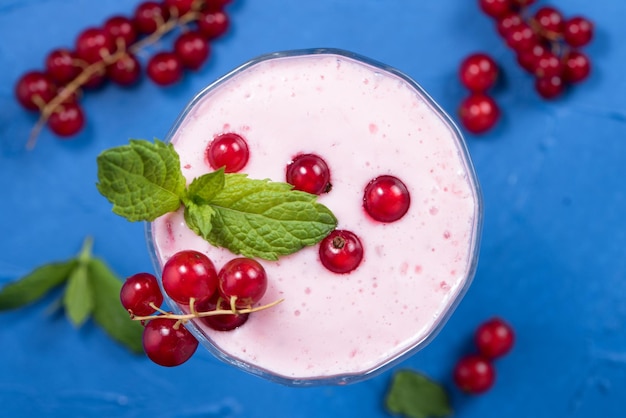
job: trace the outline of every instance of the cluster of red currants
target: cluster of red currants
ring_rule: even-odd
[[[267,287],[267,276],[262,265],[254,259],[242,257],[234,258],[228,262],[217,272],[212,261],[205,254],[191,250],[185,250],[175,254],[165,263],[162,273],[162,283],[164,292],[176,302],[185,307],[189,314],[176,315],[159,309],[163,302],[163,296],[155,276],[149,273],[139,273],[127,278],[122,287],[120,294],[121,303],[129,312],[133,319],[142,321],[145,326],[143,334],[143,347],[148,357],[157,364],[168,367],[177,366],[187,361],[195,353],[199,341],[182,325],[193,318],[216,331],[230,331],[244,324],[247,320],[251,312],[273,306],[273,304],[262,307],[252,308],[265,294]]]
[[[478,354],[472,354],[462,357],[457,363],[453,372],[453,377],[456,384],[462,391],[472,394],[479,394],[484,392],[491,388],[495,381],[495,369],[493,363],[494,360],[505,355],[512,349],[515,338],[513,330],[510,325],[500,318],[492,318],[479,326],[476,330],[474,336],[474,341],[478,350]]]
[[[23,75],[16,83],[15,92],[18,101],[25,109],[40,112],[37,132],[45,122],[56,135],[67,137],[77,134],[83,127],[85,120],[84,112],[78,103],[78,96],[84,90],[100,87],[108,80],[122,86],[130,86],[140,79],[142,65],[137,55],[140,51],[169,33],[177,31],[172,51],[160,51],[148,59],[146,65],[147,76],[155,83],[164,87],[181,80],[185,69],[196,70],[208,59],[210,52],[209,42],[225,33],[229,26],[229,19],[224,8],[232,0],[161,0],[139,3],[131,17],[118,15],[107,19],[101,27],[90,27],[81,32],[76,39],[74,49],[60,48],[54,50],[45,58],[45,71],[31,71]]]
[[[554,99],[563,94],[567,86],[579,83],[587,79],[591,70],[590,58],[579,50],[593,39],[594,31],[593,23],[583,16],[565,17],[556,7],[543,6],[531,12],[529,6],[534,4],[536,0],[479,0],[480,9],[495,21],[497,31],[508,47],[515,52],[518,65],[534,77],[534,88],[543,99]],[[495,81],[498,69],[492,59],[484,54],[476,54],[467,58],[461,65],[460,76],[462,83],[472,91],[472,95],[463,102],[459,110],[461,121],[468,131],[475,133],[483,133],[493,127],[499,118],[500,112],[495,102],[483,92],[488,88],[483,85],[487,79]]]

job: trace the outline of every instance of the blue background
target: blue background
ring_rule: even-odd
[[[52,308],[58,292],[27,308],[0,314],[0,416],[99,417],[386,417],[382,401],[394,369],[407,368],[423,371],[449,388],[456,417],[622,417],[626,408],[626,220],[626,79],[625,75],[626,1],[550,1],[567,15],[582,14],[595,21],[598,34],[586,51],[593,59],[592,77],[557,101],[545,102],[534,93],[531,79],[517,67],[513,55],[497,37],[492,22],[478,11],[477,1],[457,0],[418,1],[398,0],[234,1],[229,8],[233,29],[214,44],[210,63],[172,88],[158,88],[146,80],[129,90],[110,85],[82,99],[88,119],[86,130],[70,141],[61,141],[44,129],[33,152],[23,148],[36,117],[20,109],[13,98],[13,84],[26,70],[42,68],[45,55],[55,47],[72,46],[77,33],[115,14],[131,15],[139,0],[0,0],[0,286],[47,262],[73,257],[87,234],[95,238],[95,254],[104,258],[121,277],[151,268],[141,225],[129,223],[111,213],[109,204],[96,192],[96,154],[107,148],[126,143],[129,137],[163,138],[183,106],[204,86],[252,57],[272,51],[313,47],[335,47],[350,50],[394,66],[415,79],[453,116],[465,92],[455,75],[460,60],[473,51],[489,51],[502,67],[505,75],[493,94],[504,114],[495,131],[480,137],[466,135],[484,195],[485,216],[480,263],[475,281],[450,321],[432,344],[396,368],[368,381],[346,387],[290,388],[267,382],[218,362],[202,349],[184,366],[168,370],[127,352],[91,323],[78,330]],[[453,387],[450,376],[456,359],[472,350],[471,335],[477,324],[497,314],[514,325],[518,338],[513,353],[497,362],[497,380],[493,390],[482,396],[464,396]],[[159,46],[170,49],[171,39]]]

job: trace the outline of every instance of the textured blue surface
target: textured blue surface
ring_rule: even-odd
[[[491,22],[479,13],[476,1],[324,0],[310,1],[236,0],[229,8],[234,26],[227,36],[214,43],[211,62],[176,86],[165,90],[146,82],[127,90],[112,86],[87,94],[83,101],[88,117],[88,129],[71,141],[61,142],[44,130],[34,151],[27,152],[22,148],[36,119],[19,108],[13,98],[13,83],[26,70],[42,67],[45,55],[53,48],[70,45],[82,28],[98,24],[113,14],[130,14],[139,1],[45,0],[1,0],[0,15],[0,286],[44,263],[68,258],[77,252],[86,234],[95,237],[95,253],[105,259],[121,277],[151,268],[141,228],[110,213],[110,205],[96,192],[95,156],[104,149],[125,143],[129,137],[163,137],[188,100],[205,85],[254,56],[279,50],[324,46],[351,50],[395,67],[413,77],[452,115],[465,93],[456,78],[456,66],[468,52],[488,50],[503,67],[507,77],[494,94],[505,115],[491,135],[467,138],[484,193],[485,219],[480,262],[475,282],[445,328],[431,345],[397,367],[418,369],[449,386],[457,417],[622,417],[626,406],[626,185],[626,80],[623,69],[626,62],[625,1],[551,1],[567,15],[584,14],[597,23],[597,38],[586,50],[592,57],[595,70],[589,80],[556,102],[542,102],[532,90],[531,80],[517,68],[513,56],[496,36]],[[366,382],[344,387],[288,388],[250,376],[221,363],[202,350],[181,368],[165,369],[127,353],[90,323],[78,331],[51,309],[57,293],[32,306],[0,315],[0,416],[95,417],[386,417],[382,402],[393,370]],[[497,383],[491,392],[479,397],[464,396],[452,387],[449,374],[458,356],[471,350],[470,337],[475,325],[496,314],[513,323],[519,339],[513,353],[497,362]]]

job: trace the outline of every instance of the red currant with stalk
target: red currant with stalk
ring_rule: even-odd
[[[133,315],[140,316],[152,315],[156,310],[153,306],[160,307],[163,302],[163,296],[160,290],[156,277],[149,273],[138,273],[126,279],[122,286],[120,293],[120,300],[123,307]]]
[[[335,273],[342,274],[348,273],[356,269],[360,264],[363,258],[364,250],[360,240],[353,232],[345,230],[334,230],[319,243],[319,254],[320,260],[325,268]]]
[[[174,319],[159,317],[149,321],[144,329],[142,339],[144,350],[147,356],[155,363],[166,367],[173,367],[185,363],[195,352],[198,345],[198,341],[178,320]]]
[[[238,313],[228,314],[224,314],[207,316],[201,316],[199,320],[211,328],[218,331],[230,331],[243,325],[248,320],[250,313]],[[218,292],[215,292],[211,298],[196,305],[199,312],[203,312],[219,310],[231,310],[231,307],[228,301],[222,298]]]
[[[286,182],[293,185],[294,189],[318,195],[328,192],[331,188],[330,177],[330,169],[324,160],[319,156],[315,154],[300,154],[293,159],[286,167]]]
[[[495,379],[495,370],[491,362],[483,357],[478,355],[469,355],[460,359],[457,363],[454,369],[453,376],[454,381],[459,388],[466,393],[475,394],[479,394],[485,392],[493,386]]]
[[[235,310],[237,308],[248,308],[259,301],[265,293],[267,288],[267,276],[265,270],[261,264],[254,259],[242,257],[238,257],[231,260],[224,265],[218,274],[218,288],[220,296],[226,301],[227,305]]]
[[[60,105],[49,117],[47,122],[51,130],[60,137],[67,137],[75,135],[81,130],[84,125],[84,114],[80,106],[74,102],[67,102]]]
[[[388,175],[382,175],[370,181],[364,189],[363,204],[365,210],[371,218],[379,222],[387,223],[396,221],[402,218],[406,213],[410,206],[410,195],[407,187],[401,180],[394,176]]]
[[[174,52],[159,52],[152,57],[148,62],[147,67],[147,75],[153,82],[161,86],[169,86],[179,81],[183,75],[183,64],[179,57]]]
[[[162,282],[165,292],[175,301],[181,304],[189,305],[192,298],[197,302],[209,299],[215,291],[218,283],[216,270],[212,261],[205,254],[192,250],[183,250],[173,255],[164,265],[162,275]]]

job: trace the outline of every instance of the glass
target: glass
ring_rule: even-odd
[[[459,278],[456,287],[436,305],[439,310],[432,313],[433,319],[420,337],[408,346],[396,350],[365,369],[354,372],[325,373],[317,376],[289,376],[269,370],[264,367],[239,357],[218,347],[205,329],[192,321],[186,324],[189,329],[204,347],[218,358],[245,371],[278,383],[295,386],[338,384],[345,384],[359,381],[372,377],[414,354],[432,340],[452,313],[470,285],[476,269],[483,212],[481,195],[476,175],[464,139],[455,124],[448,116],[416,82],[398,70],[351,52],[334,49],[308,49],[273,53],[256,58],[244,64],[208,86],[193,98],[178,118],[165,139],[170,142],[185,129],[186,120],[196,116],[191,114],[206,100],[212,100],[211,95],[222,87],[236,84],[239,79],[262,64],[277,60],[303,59],[309,57],[328,57],[336,59],[338,63],[356,64],[371,72],[373,78],[382,77],[393,80],[411,91],[439,121],[434,123],[443,124],[449,133],[451,143],[449,147],[457,153],[459,169],[465,182],[472,202],[471,224],[468,229],[466,263],[463,276]],[[162,264],[156,242],[154,223],[147,223],[146,236],[151,257],[156,271],[161,272]],[[183,309],[165,295],[166,301],[175,313],[183,313]],[[370,132],[379,129],[370,125]],[[441,281],[443,289],[445,281]]]

